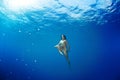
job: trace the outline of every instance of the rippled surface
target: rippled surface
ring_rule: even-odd
[[[3,18],[8,18],[9,20],[18,21],[22,23],[26,23],[30,22],[34,20],[36,23],[40,23],[45,20],[50,20],[60,22],[65,22],[69,21],[73,22],[76,21],[80,21],[80,22],[82,21],[80,20],[89,22],[93,21],[99,24],[103,24],[108,22],[109,21],[109,17],[112,17],[112,14],[117,15],[120,13],[119,8],[119,0],[86,0],[81,1],[77,0],[78,1],[69,0],[71,1],[63,0],[45,0],[47,1],[41,0],[34,0],[37,2],[32,4],[34,5],[29,5],[22,8],[21,6],[23,5],[20,5],[20,8],[19,6],[17,11],[17,8],[13,8],[18,6],[14,6],[11,7],[12,4],[8,1],[6,0],[0,1],[5,3],[1,4],[0,10],[0,14],[3,15]],[[106,16],[109,16],[107,19]],[[23,7],[25,5],[24,3]],[[11,9],[12,7],[13,9]]]

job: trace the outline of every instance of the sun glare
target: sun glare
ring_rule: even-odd
[[[10,10],[12,11],[16,11],[25,10],[29,9],[35,6],[36,6],[37,2],[37,0],[4,0],[5,7]]]

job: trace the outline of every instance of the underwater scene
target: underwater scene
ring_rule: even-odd
[[[0,0],[0,80],[120,80],[120,0]]]

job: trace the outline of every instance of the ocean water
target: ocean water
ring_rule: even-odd
[[[0,80],[120,80],[120,0],[82,0],[82,2],[79,0],[73,1],[75,0],[30,0],[32,1],[24,0],[0,0]],[[70,50],[68,54],[71,64],[70,68],[64,56],[59,54],[58,50],[54,47],[60,40],[62,34],[66,35],[68,42],[70,46]]]

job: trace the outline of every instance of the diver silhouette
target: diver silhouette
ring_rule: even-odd
[[[64,55],[70,67],[70,61],[68,56],[68,52],[70,49],[70,45],[69,45],[65,35],[62,34],[61,37],[61,39],[58,44],[53,47],[56,47],[61,55]]]

